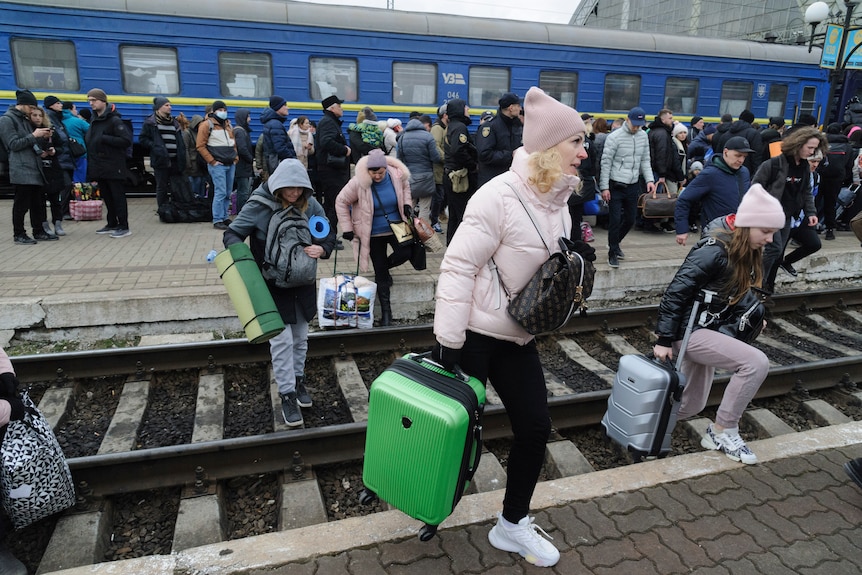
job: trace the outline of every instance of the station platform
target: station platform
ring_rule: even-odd
[[[10,229],[12,200],[0,200],[0,221],[5,222],[6,236],[0,239],[5,272],[0,277],[0,344],[5,345],[14,337],[55,341],[137,335],[154,335],[215,331],[217,338],[242,332],[215,266],[205,260],[209,251],[222,249],[222,233],[209,223],[164,224],[157,218],[155,198],[130,198],[129,203],[131,236],[120,239],[94,233],[105,221],[64,221],[67,234],[58,241],[26,245],[14,245]],[[673,234],[653,234],[634,229],[621,243],[626,256],[617,270],[608,267],[606,257],[606,231],[594,226],[597,271],[590,307],[599,308],[656,303],[689,249],[676,245]],[[776,290],[783,292],[857,286],[862,278],[862,248],[852,232],[838,232],[836,241],[824,241],[822,250],[797,264],[798,278],[779,272]],[[433,315],[433,300],[442,253],[428,254],[427,269],[418,273],[407,264],[393,270],[393,318],[411,320]],[[338,271],[355,272],[351,245],[338,253]],[[320,261],[319,276],[331,275],[337,262],[332,259]]]
[[[694,453],[540,483],[532,499],[533,513],[561,552],[561,561],[552,569],[533,568],[517,555],[491,548],[486,537],[502,504],[503,490],[465,496],[431,541],[422,543],[416,535],[421,523],[395,510],[302,528],[188,549],[177,553],[56,571],[54,575],[172,575],[176,573],[207,575],[322,575],[351,573],[367,575],[452,574],[512,574],[541,573],[607,575],[613,574],[856,575],[862,571],[862,490],[848,478],[841,466],[851,458],[862,457],[862,422],[853,422],[749,443],[761,462],[751,466],[735,463],[718,452]]]

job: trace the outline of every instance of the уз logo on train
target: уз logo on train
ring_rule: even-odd
[[[466,83],[464,79],[463,74],[459,73],[442,73],[444,84],[458,84],[465,85]]]

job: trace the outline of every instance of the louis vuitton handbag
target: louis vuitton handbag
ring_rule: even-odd
[[[533,215],[516,190],[515,193],[531,220],[550,256],[540,267],[521,291],[513,299],[501,279],[500,283],[510,300],[507,310],[510,316],[531,334],[535,335],[556,330],[565,325],[576,311],[586,314],[586,301],[593,289],[595,270],[593,263],[584,259],[574,248],[574,243],[564,237],[559,238],[560,252],[552,254],[542,235]],[[491,263],[496,268],[492,258]]]

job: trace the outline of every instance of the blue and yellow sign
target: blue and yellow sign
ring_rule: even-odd
[[[834,69],[837,67],[841,41],[844,33],[843,27],[831,24],[827,26],[825,39],[822,53],[820,66],[824,68]]]
[[[830,24],[827,28],[820,66],[824,68],[834,69],[839,67],[845,69],[862,69],[862,48],[856,48],[862,41],[862,30],[855,28],[847,30],[838,25]],[[841,49],[842,37],[847,33],[847,39],[839,61],[839,53]]]

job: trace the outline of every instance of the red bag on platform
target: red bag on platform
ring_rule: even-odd
[[[100,220],[102,219],[102,200],[86,200],[76,201],[74,200],[69,202],[70,212],[73,219],[77,221]]]

